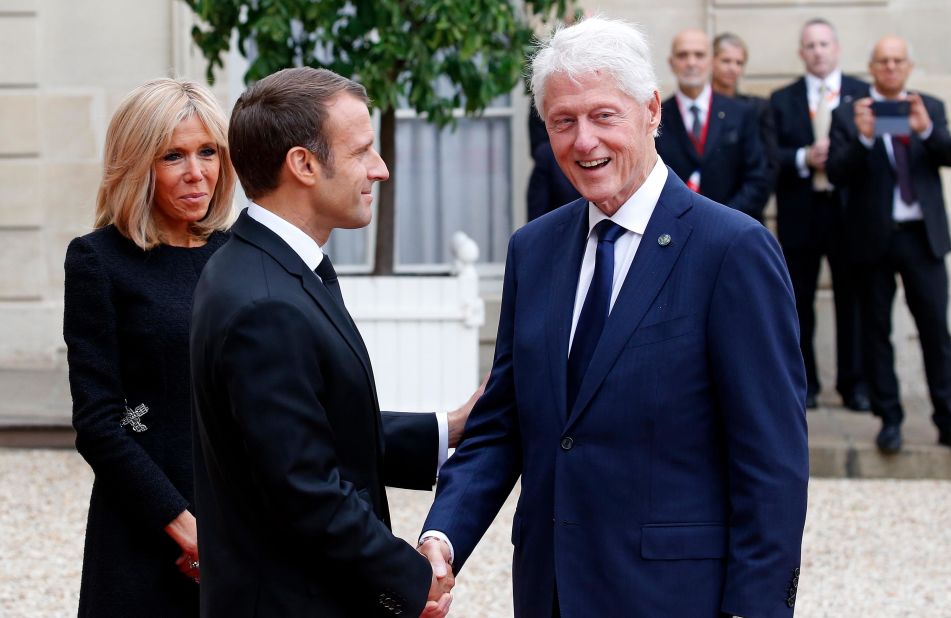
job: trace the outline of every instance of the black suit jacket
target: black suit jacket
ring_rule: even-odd
[[[773,116],[768,99],[754,95],[736,94],[734,99],[751,107],[754,111],[757,120],[760,138],[765,153],[767,169],[766,176],[770,193],[775,186],[776,178],[778,170],[776,133]]]
[[[697,151],[688,134],[675,97],[669,98],[662,103],[662,121],[660,133],[656,140],[657,150],[664,161],[685,183],[694,171],[701,170],[700,194],[761,220],[770,190],[767,174],[767,162],[759,135],[758,121],[754,110],[747,104],[713,93],[706,141],[702,157]]]
[[[530,177],[526,200],[528,220],[530,221],[561,206],[577,200],[580,195],[561,169],[556,160],[550,143],[544,142],[535,149],[533,156],[535,163]]]
[[[893,229],[892,209],[896,177],[882,138],[876,138],[871,150],[861,143],[854,122],[853,104],[839,106],[833,115],[830,152],[827,168],[830,181],[845,188],[846,212],[851,257],[857,262],[870,262],[879,260],[886,252]],[[929,248],[934,257],[939,258],[951,250],[947,219],[939,171],[941,166],[951,166],[951,143],[944,104],[936,98],[920,94],[933,123],[933,131],[925,141],[913,133],[910,139],[910,171],[926,226]]]
[[[414,449],[405,445],[426,442],[406,435],[429,433],[430,446],[436,447],[435,421],[432,415],[392,417],[388,436],[382,426],[369,356],[349,315],[287,244],[244,212],[233,228],[234,235],[207,264],[195,292],[191,338],[191,353],[194,394],[195,477],[202,567],[201,606],[203,616],[333,616],[418,615],[425,604],[432,573],[428,562],[409,545],[390,533],[384,481],[417,487],[432,485],[436,448]],[[394,475],[384,459],[384,440],[402,443],[399,457],[407,459]]]
[[[805,178],[800,177],[795,161],[797,149],[811,145],[815,141],[808,101],[806,81],[803,76],[773,93],[770,102],[776,134],[776,154],[778,165],[776,188],[778,238],[785,250],[808,247],[819,240],[817,226],[826,219],[816,208],[827,207],[827,203],[817,204],[813,201],[812,174]],[[843,74],[841,82],[840,106],[849,106],[853,100],[867,96],[869,87],[867,83]],[[841,206],[841,194],[837,190],[834,195]]]

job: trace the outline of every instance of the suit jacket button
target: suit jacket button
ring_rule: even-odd
[[[562,440],[560,445],[563,450],[568,451],[573,448],[573,439],[570,437],[564,437]]]

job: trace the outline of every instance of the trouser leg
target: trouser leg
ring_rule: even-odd
[[[900,259],[899,266],[908,306],[915,321],[922,350],[929,393],[934,409],[932,418],[937,426],[944,431],[951,431],[951,338],[949,334],[947,321],[948,299],[948,278],[944,260],[931,255],[923,226],[897,234],[896,252]]]
[[[898,383],[894,367],[894,353],[890,338],[892,326],[892,307],[896,288],[895,273],[889,258],[873,263],[860,265],[857,269],[860,283],[861,317],[863,329],[862,343],[865,371],[869,381],[870,395],[873,411],[882,418],[884,424],[900,424],[904,418],[900,402]]]
[[[796,306],[800,329],[800,347],[804,362],[807,381],[807,394],[814,395],[820,391],[821,385],[818,375],[814,346],[815,326],[815,296],[822,253],[817,249],[803,249],[786,252],[786,261],[794,291]]]

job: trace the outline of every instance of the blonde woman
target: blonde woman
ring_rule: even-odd
[[[134,89],[119,106],[108,127],[94,231],[71,242],[66,253],[64,336],[67,346],[77,448],[96,474],[88,516],[79,610],[79,616],[197,616],[200,569],[193,495],[188,349],[190,310],[194,288],[205,262],[225,240],[232,217],[232,198],[235,175],[228,155],[226,122],[212,95],[199,83],[159,78]]]

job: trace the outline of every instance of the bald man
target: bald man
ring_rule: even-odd
[[[827,173],[833,184],[847,188],[846,217],[851,256],[858,266],[866,366],[870,378],[872,410],[883,420],[876,444],[883,453],[897,453],[902,447],[901,425],[904,415],[900,400],[891,341],[891,310],[896,290],[896,276],[900,274],[908,306],[918,329],[939,443],[951,447],[951,337],[948,330],[948,279],[944,258],[951,248],[940,174],[941,166],[951,166],[951,144],[944,104],[934,97],[907,90],[906,83],[914,65],[908,43],[900,37],[887,36],[877,42],[870,57],[869,70],[874,82],[869,96],[839,108],[833,115]]]
[[[755,109],[746,104],[714,92],[710,84],[712,51],[709,38],[702,30],[690,29],[677,34],[672,43],[669,64],[678,82],[677,92],[662,103],[662,122],[655,146],[663,160],[691,189],[711,199],[743,212],[760,221],[770,192],[765,152],[760,137]]]

